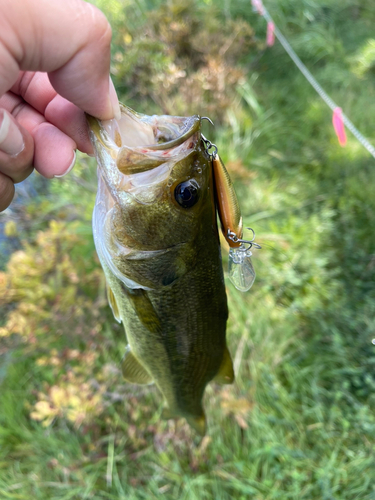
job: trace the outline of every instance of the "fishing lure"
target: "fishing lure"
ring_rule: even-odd
[[[202,140],[205,146],[207,154],[212,163],[213,175],[214,179],[217,208],[218,213],[221,224],[222,233],[230,248],[229,253],[229,257],[228,272],[230,280],[237,289],[243,292],[248,291],[252,286],[255,280],[256,275],[251,258],[252,255],[251,248],[261,249],[261,246],[255,242],[255,233],[252,228],[246,228],[253,233],[253,238],[250,240],[243,239],[243,225],[241,213],[238,201],[232,181],[226,168],[219,155],[217,146],[207,139],[202,134]],[[202,119],[207,119],[212,123],[208,118],[204,117]]]

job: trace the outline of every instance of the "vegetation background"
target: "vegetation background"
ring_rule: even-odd
[[[75,169],[66,179],[46,181],[36,175],[18,187],[17,201],[0,217],[0,498],[26,500],[139,500],[144,499],[375,500],[375,347],[371,342],[375,334],[375,161],[350,134],[346,149],[339,146],[331,125],[331,113],[278,44],[268,49],[265,43],[266,25],[246,0],[97,0],[97,5],[106,13],[114,29],[112,75],[122,100],[142,113],[203,114],[215,120],[216,129],[208,128],[206,134],[216,142],[234,180],[241,201],[245,225],[253,227],[263,248],[254,257],[258,277],[250,293],[240,294],[228,283],[229,311],[228,340],[237,375],[234,387],[209,386],[205,398],[209,434],[200,442],[183,421],[162,421],[160,396],[156,390],[123,383],[118,366],[125,349],[122,327],[115,322],[106,303],[104,280],[93,245],[90,221],[96,190],[95,162],[81,155]],[[266,7],[303,61],[327,91],[370,141],[375,142],[375,3],[371,0],[266,0]]]

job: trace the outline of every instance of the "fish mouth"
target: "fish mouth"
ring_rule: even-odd
[[[124,146],[142,147],[144,149],[148,149],[152,151],[163,151],[174,148],[180,145],[190,138],[193,134],[199,130],[201,121],[200,117],[196,115],[189,117],[159,116],[150,116],[142,115],[123,105],[120,106],[122,114],[121,119],[117,122],[119,127],[120,139]],[[132,137],[129,137],[127,130],[130,124],[135,128]]]
[[[148,116],[139,113],[120,103],[121,119],[102,122],[90,116],[87,116],[90,128],[91,138],[97,149],[104,148],[109,152],[119,171],[126,176],[132,176],[150,171],[164,164],[178,161],[186,156],[197,146],[200,136],[201,119],[199,115],[188,117],[177,117],[165,115],[159,116]]]
[[[129,288],[140,288],[151,289],[149,284],[139,283],[124,274],[118,263],[124,260],[140,261],[154,258],[163,260],[163,254],[177,253],[185,247],[185,242],[178,245],[172,245],[163,240],[150,251],[149,246],[137,240],[136,235],[128,237],[125,242],[120,233],[125,230],[120,224],[114,229],[112,225],[115,215],[121,213],[128,214],[131,207],[136,212],[143,205],[151,205],[156,203],[170,192],[170,177],[175,165],[199,148],[201,137],[200,133],[201,119],[197,114],[191,117],[153,116],[142,115],[121,104],[121,118],[117,120],[101,121],[87,115],[90,137],[94,147],[98,168],[98,190],[93,218],[93,231],[95,243],[102,265],[106,267]]]

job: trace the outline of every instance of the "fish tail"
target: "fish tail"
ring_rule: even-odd
[[[179,416],[168,407],[164,408],[163,407],[162,414],[162,418],[166,420],[172,419],[174,418],[178,418]]]
[[[204,413],[204,412],[199,416],[192,416],[186,417],[186,419],[188,423],[199,435],[203,436],[205,435],[207,426],[206,421],[206,417]]]
[[[200,415],[192,415],[186,416],[187,415],[178,414],[178,412],[172,411],[169,407],[165,407],[162,412],[162,418],[167,420],[169,419],[180,418],[185,415],[186,420],[191,427],[200,435],[203,436],[205,435],[207,426],[206,421],[206,417],[203,411]]]

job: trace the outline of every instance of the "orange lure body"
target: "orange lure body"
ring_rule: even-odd
[[[223,235],[231,248],[239,248],[242,243],[233,241],[229,236],[229,233],[234,233],[238,239],[242,239],[243,231],[242,217],[236,194],[230,177],[226,168],[218,154],[215,154],[212,161],[214,176],[218,212],[221,224]]]

